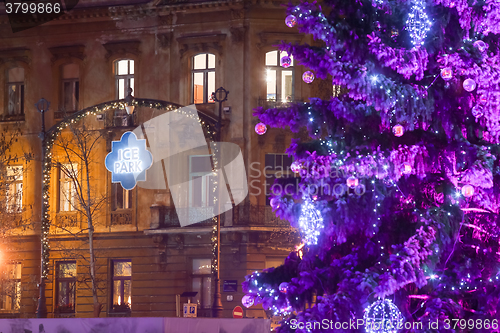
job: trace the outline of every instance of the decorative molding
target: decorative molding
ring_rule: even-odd
[[[176,245],[176,247],[178,250],[182,250],[184,247],[184,235],[182,234],[177,234],[173,237]]]
[[[167,49],[170,47],[171,43],[172,37],[170,33],[166,33],[164,34],[159,34],[156,36],[157,40],[157,45],[162,49]]]
[[[226,34],[211,34],[209,35],[203,35],[185,36],[177,38],[177,42],[179,43],[179,50],[182,58],[187,51],[199,52],[210,52],[212,48],[217,51],[219,56],[222,54],[223,46],[227,36]]]
[[[49,48],[49,50],[53,56],[51,60],[53,63],[60,59],[73,57],[79,59],[83,61],[85,57],[84,53],[85,51],[85,46],[83,45],[75,45],[71,46],[62,46]]]
[[[132,211],[130,210],[123,210],[125,211],[120,211],[112,212],[111,215],[111,224],[112,226],[121,225],[132,225]]]
[[[115,42],[104,44],[103,45],[107,52],[106,57],[108,59],[112,57],[126,56],[128,54],[132,54],[138,56],[140,53],[140,41],[124,41],[120,42]]]
[[[169,15],[165,15],[159,16],[159,26],[165,26],[165,25],[169,26],[173,24],[173,15],[171,14],[167,14]]]
[[[0,64],[10,62],[22,62],[28,65],[29,65],[31,58],[31,50],[29,49],[9,49],[5,50],[0,50]]]
[[[244,41],[244,40],[246,29],[245,27],[232,27],[231,29],[230,27],[231,39],[232,43],[239,43]]]
[[[68,229],[66,228],[76,227],[76,213],[57,213],[56,216],[55,223],[57,227],[63,228]]]
[[[243,19],[244,17],[244,9],[231,9],[231,17],[233,20],[238,19]]]
[[[268,32],[264,32],[259,34],[260,39],[261,43],[262,46],[269,45],[276,45],[281,44],[282,40],[284,42],[288,42],[292,43],[296,42],[298,43],[302,42],[304,36],[299,34],[293,33]]]

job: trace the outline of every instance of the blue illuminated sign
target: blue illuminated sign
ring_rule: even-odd
[[[125,132],[119,141],[112,141],[112,149],[105,159],[105,165],[108,171],[112,172],[112,183],[120,183],[124,189],[130,190],[134,188],[138,181],[146,181],[146,170],[150,168],[153,162],[153,157],[146,147],[146,139],[137,139],[136,135],[132,132]]]

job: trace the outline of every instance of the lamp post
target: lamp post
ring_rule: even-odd
[[[212,317],[217,318],[221,318],[223,314],[223,308],[221,300],[220,273],[220,259],[221,247],[220,249],[221,241],[220,239],[221,235],[220,231],[221,227],[221,219],[220,210],[221,206],[220,199],[221,196],[219,194],[218,199],[219,213],[217,217],[217,227],[216,231],[217,235],[217,249],[216,256],[217,268],[215,272],[214,271],[215,283],[214,298],[212,308]],[[221,87],[211,94],[214,101],[219,103],[219,110],[217,126],[217,144],[221,141],[222,113],[222,103],[227,100],[228,93],[230,92]],[[223,184],[218,184],[218,189],[220,194],[220,188]],[[220,158],[220,151],[218,155],[219,160]],[[220,168],[220,172],[222,172],[222,168]]]
[[[40,272],[39,295],[38,304],[36,312],[36,318],[47,318],[47,311],[45,295],[45,278],[44,269],[46,264],[45,259],[44,235],[44,231],[45,233],[43,222],[44,224],[45,201],[43,197],[44,177],[44,167],[46,160],[45,142],[46,136],[44,115],[48,110],[51,103],[43,98],[42,98],[34,105],[41,114],[42,118],[42,124],[41,131],[39,135],[42,144],[41,155],[41,193],[42,191],[41,200],[41,230],[40,235],[41,239],[40,241],[41,249]]]

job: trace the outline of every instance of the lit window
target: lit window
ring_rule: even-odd
[[[267,268],[278,267],[284,264],[285,258],[283,257],[266,257],[265,266],[266,270]]]
[[[71,112],[78,110],[79,106],[78,104],[79,98],[79,66],[76,64],[69,64],[62,66],[62,71],[61,102],[61,111]]]
[[[59,164],[59,211],[72,211],[76,210],[77,197],[76,186],[78,179],[78,170],[76,164]]]
[[[270,197],[273,192],[277,193],[284,190],[289,192],[296,191],[299,178],[296,178],[291,170],[291,165],[294,159],[286,154],[265,154],[265,181],[266,205],[270,205]],[[274,184],[276,178],[287,178],[286,184]]]
[[[61,312],[75,312],[76,279],[76,262],[57,262],[56,265],[56,311]]]
[[[125,98],[128,94],[128,89],[131,88],[134,90],[134,60],[127,59],[123,60],[119,60],[115,62],[115,74],[117,98],[121,99]]]
[[[212,94],[215,90],[215,55],[206,53],[202,54],[198,54],[192,58],[192,65],[193,103],[197,104],[204,103],[213,103]]]
[[[212,168],[212,164],[210,155],[202,155],[198,156],[190,156],[190,207],[206,207],[211,206],[210,203],[213,203],[213,189],[210,185],[210,181],[213,173]]]
[[[15,263],[13,264],[3,264],[2,272],[0,276],[1,277],[0,304],[0,310],[11,311],[20,311],[21,293],[21,263]]]
[[[7,166],[7,181],[6,188],[7,192],[6,201],[6,211],[10,213],[17,213],[22,211],[23,187],[23,170],[22,166]]]
[[[266,93],[266,97],[268,101],[288,102],[293,101],[294,95],[294,91],[293,87],[294,81],[293,58],[291,55],[291,65],[286,69],[280,65],[280,59],[283,57],[288,55],[287,52],[277,51],[266,52],[266,58],[265,62],[266,68],[266,82],[267,88]]]
[[[128,209],[132,208],[132,191],[124,189],[121,185],[120,183],[113,183],[112,186],[112,209],[113,211],[123,209]]]
[[[212,286],[212,282],[211,259],[193,259],[192,264],[192,290],[199,293],[194,298],[194,302],[197,303],[199,307],[204,308],[210,308],[212,304],[211,294]]]
[[[113,311],[118,312],[126,312],[130,311],[131,307],[131,265],[131,261],[127,261],[115,260],[113,263],[112,280],[113,286],[112,301],[113,307]]]
[[[20,67],[16,67],[8,70],[7,77],[7,115],[24,115],[24,97],[25,93],[24,86],[24,68]]]

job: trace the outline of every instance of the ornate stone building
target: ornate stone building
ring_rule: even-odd
[[[295,64],[286,69],[280,66],[280,54],[276,45],[283,41],[312,43],[295,28],[288,28],[284,23],[286,2],[253,0],[205,1],[172,1],[80,0],[76,7],[57,19],[33,28],[13,33],[2,2],[0,6],[0,120],[0,127],[4,137],[17,133],[8,153],[15,157],[2,162],[5,202],[2,219],[4,236],[0,246],[2,275],[0,315],[7,317],[33,317],[36,312],[40,274],[40,226],[42,218],[42,185],[41,114],[34,105],[43,97],[52,104],[44,115],[46,129],[57,126],[80,110],[126,97],[128,88],[133,88],[134,98],[166,101],[180,105],[195,104],[206,132],[214,132],[219,106],[211,100],[211,92],[222,86],[230,92],[224,104],[221,141],[237,144],[241,149],[247,172],[241,171],[248,183],[249,194],[244,201],[222,215],[221,242],[221,281],[237,281],[236,291],[221,291],[225,317],[231,317],[232,308],[241,304],[241,284],[248,273],[281,264],[297,240],[288,222],[279,220],[271,210],[266,192],[276,177],[294,177],[288,168],[292,161],[284,152],[292,137],[290,132],[271,129],[259,137],[253,130],[258,120],[252,116],[253,108],[306,99],[322,89],[319,82],[308,85],[300,80],[304,69]],[[96,205],[93,222],[98,302],[103,305],[100,316],[177,316],[176,295],[197,290],[198,316],[209,316],[213,293],[213,277],[210,272],[213,219],[185,227],[180,227],[169,188],[148,189],[137,187],[129,191],[111,182],[111,176],[104,166],[104,158],[110,150],[112,140],[117,140],[124,131],[133,129],[162,112],[138,107],[132,116],[128,116],[120,105],[90,114],[81,121],[87,129],[101,135],[88,173],[81,169],[83,163],[77,163],[73,175],[67,172],[73,168],[62,147],[53,147],[50,179],[43,184],[48,187],[49,254],[45,296],[49,317],[90,317],[94,310],[89,271],[88,228],[87,221],[75,198],[79,186],[71,181],[71,175],[91,182],[81,188],[93,188],[92,198],[103,198]],[[190,176],[201,179],[190,188],[189,199],[198,207],[203,207],[210,198],[206,192],[204,175],[194,170]],[[245,317],[266,317],[260,306],[245,310]],[[60,137],[70,137],[66,128]]]

